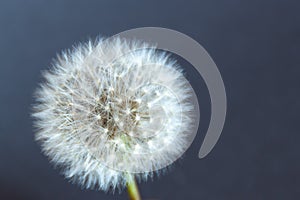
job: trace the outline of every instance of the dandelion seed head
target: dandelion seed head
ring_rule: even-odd
[[[93,43],[80,44],[72,50],[66,51],[59,56],[51,69],[43,73],[45,80],[36,91],[36,102],[33,115],[37,129],[36,138],[42,145],[42,149],[52,162],[62,167],[64,175],[68,178],[86,188],[99,189],[106,191],[110,189],[123,188],[126,184],[126,174],[133,174],[140,179],[145,180],[155,172],[167,166],[180,157],[189,145],[189,133],[193,119],[193,106],[189,101],[192,90],[187,84],[180,67],[164,53],[157,52],[154,47],[144,43],[116,39],[106,40],[100,39]]]

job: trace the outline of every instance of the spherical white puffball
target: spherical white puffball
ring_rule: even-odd
[[[181,156],[191,143],[190,133],[194,117],[194,107],[190,100],[192,92],[178,64],[165,53],[159,52],[154,47],[142,42],[116,39],[100,39],[95,42],[87,42],[62,53],[56,60],[51,69],[43,73],[44,81],[36,91],[36,102],[33,107],[34,124],[37,129],[36,140],[40,142],[43,151],[55,165],[62,167],[64,175],[68,178],[86,188],[101,189],[105,191],[117,188],[122,189],[126,184],[127,176],[134,176],[145,179],[154,172],[168,166]]]

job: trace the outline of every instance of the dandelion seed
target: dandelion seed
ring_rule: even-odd
[[[86,188],[107,190],[125,187],[129,176],[145,180],[155,172],[167,166],[177,159],[185,150],[188,145],[187,139],[193,119],[193,107],[189,101],[191,94],[191,89],[184,84],[185,80],[180,68],[174,61],[167,58],[166,54],[156,52],[152,46],[134,41],[129,41],[118,39],[100,40],[94,43],[81,44],[71,51],[67,51],[58,57],[51,70],[44,73],[45,81],[36,92],[36,102],[34,109],[35,125],[38,129],[35,137],[42,145],[42,149],[52,162],[62,167],[66,177]]]

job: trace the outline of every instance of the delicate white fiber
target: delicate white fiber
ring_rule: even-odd
[[[44,152],[54,164],[61,166],[66,177],[86,188],[101,189],[105,191],[117,188],[121,189],[125,186],[128,175],[133,175],[140,179],[145,179],[154,172],[167,166],[181,156],[189,144],[189,133],[193,119],[193,107],[189,100],[191,96],[191,88],[186,85],[186,81],[179,66],[164,53],[156,51],[154,47],[144,43],[114,39],[106,40],[100,39],[95,42],[90,42],[79,45],[72,50],[67,51],[57,58],[52,69],[43,73],[45,81],[36,92],[36,102],[33,115],[37,129],[36,138],[40,143]]]

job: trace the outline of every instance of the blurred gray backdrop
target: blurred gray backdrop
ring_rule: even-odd
[[[227,118],[221,138],[211,153],[203,160],[198,159],[198,152],[208,125],[210,114],[210,102],[206,86],[201,78],[185,60],[178,58],[185,71],[188,78],[198,94],[201,112],[201,120],[198,134],[191,147],[180,160],[175,163],[166,175],[139,185],[144,199],[177,200],[185,199],[198,200],[231,200],[300,199],[300,170],[299,123],[300,55],[300,2],[295,0],[239,0],[181,1],[177,0],[163,1],[148,1],[60,0],[0,0],[0,200],[78,200],[121,199],[127,198],[126,192],[113,195],[99,191],[81,190],[79,186],[71,184],[50,164],[45,156],[41,154],[39,146],[35,143],[30,112],[30,107],[33,102],[32,94],[41,80],[40,71],[49,68],[52,58],[63,49],[70,48],[74,43],[94,38],[99,35],[109,36],[128,29],[146,26],[157,26],[177,30],[190,36],[196,40],[207,50],[218,66],[226,87],[228,102]]]

